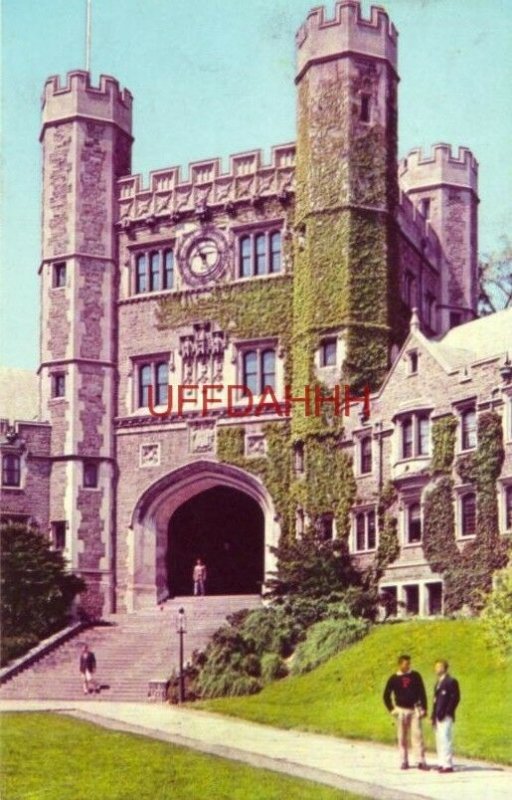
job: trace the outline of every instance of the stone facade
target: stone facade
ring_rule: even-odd
[[[300,395],[306,385],[352,384],[372,389],[371,417],[361,422],[354,406],[338,445],[353,461],[357,491],[349,523],[350,544],[360,565],[372,566],[379,538],[355,529],[357,514],[374,511],[383,486],[391,481],[397,490],[400,555],[383,573],[381,585],[393,589],[411,611],[436,614],[442,607],[442,577],[433,573],[423,555],[421,541],[406,542],[407,508],[421,500],[428,481],[430,450],[401,459],[397,443],[403,417],[423,413],[433,420],[469,399],[480,412],[493,397],[494,407],[510,415],[509,385],[502,378],[503,346],[482,357],[481,346],[452,345],[450,329],[462,323],[471,340],[477,301],[477,162],[468,149],[437,144],[429,157],[416,150],[397,162],[397,34],[385,11],[374,7],[366,20],[356,0],[341,0],[330,18],[317,7],[297,34],[297,142],[275,147],[267,163],[258,150],[234,155],[226,172],[218,158],[191,163],[185,177],[178,166],[152,172],[147,183],[131,172],[131,94],[105,75],[96,88],[85,71],[69,72],[64,86],[55,76],[46,82],[43,99],[43,216],[40,431],[46,454],[39,482],[27,476],[19,505],[33,508],[42,530],[66,523],[64,548],[72,568],[86,578],[89,588],[82,602],[92,615],[154,604],[172,594],[178,536],[172,522],[191,499],[200,504],[209,491],[224,486],[257,502],[262,511],[265,572],[275,567],[272,549],[286,530],[285,471],[303,447],[308,480],[308,448],[326,434],[294,414],[282,470],[276,468],[273,436],[290,424],[272,406],[244,415],[246,400],[237,389],[228,399],[225,387],[250,384],[258,395],[266,384],[282,399],[287,385]],[[361,442],[371,437],[371,470],[359,470]],[[225,552],[213,566],[234,557],[236,535],[222,542]],[[508,452],[501,489],[502,519],[511,456]],[[201,545],[215,549],[215,511],[211,507],[211,533]],[[198,554],[191,539],[190,550],[179,554],[188,562]],[[182,392],[183,413],[176,406],[183,385],[196,386]],[[33,428],[22,429],[22,440],[29,443]],[[297,508],[298,518],[308,520],[308,509]],[[204,396],[211,398],[206,414],[200,405]],[[153,392],[154,413],[149,410],[149,385]],[[240,539],[249,521],[240,519]]]

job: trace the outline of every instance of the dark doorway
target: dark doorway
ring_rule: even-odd
[[[264,520],[262,511],[256,501],[238,490],[222,487],[217,487],[205,491],[186,502],[172,515],[169,525],[167,559],[169,592],[171,596],[191,595],[193,591],[192,572],[197,558],[201,558],[207,568],[206,594],[260,594],[264,571]]]
[[[438,615],[442,614],[442,582],[429,584],[427,585],[428,591],[428,611],[429,615]]]
[[[412,615],[419,615],[419,587],[416,583],[415,585],[408,585],[404,586],[406,607],[407,614]]]

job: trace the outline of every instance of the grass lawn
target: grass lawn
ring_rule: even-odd
[[[397,655],[405,652],[413,657],[413,668],[422,672],[430,702],[434,686],[433,661],[444,657],[450,662],[452,674],[460,681],[462,698],[457,715],[455,734],[456,754],[512,764],[512,739],[508,734],[512,717],[512,662],[505,664],[487,646],[479,620],[424,620],[376,626],[367,637],[333,658],[309,674],[282,680],[269,685],[258,695],[202,701],[198,707],[284,728],[296,728],[347,737],[394,743],[394,727],[381,699],[386,678],[395,670]],[[434,739],[428,722],[425,727],[428,746],[433,749]]]
[[[2,776],[0,780],[0,795],[3,800],[89,800],[196,800],[203,797],[209,800],[340,800],[364,800],[353,794],[207,755],[138,736],[105,730],[92,724],[43,713],[0,714],[2,742]]]

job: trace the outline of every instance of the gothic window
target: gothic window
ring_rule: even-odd
[[[243,278],[278,273],[282,270],[282,238],[281,231],[269,231],[243,234],[238,240],[238,276]]]
[[[148,291],[147,274],[147,259],[145,254],[139,254],[136,259],[136,293],[142,293]]]
[[[52,543],[55,550],[63,551],[66,547],[66,535],[67,525],[66,521],[56,521],[51,523],[52,531]]]
[[[431,202],[430,198],[423,198],[420,202],[420,211],[424,218],[428,220],[430,217]]]
[[[474,449],[477,444],[477,437],[476,414],[475,409],[469,409],[461,413],[461,444],[462,450]]]
[[[411,309],[415,304],[415,277],[411,272],[407,270],[404,276],[404,287],[405,301]]]
[[[150,291],[156,291],[160,290],[160,254],[157,252],[152,252],[150,255]]]
[[[417,351],[412,351],[408,354],[409,356],[409,374],[417,374],[418,370],[418,355]]]
[[[251,247],[251,237],[245,236],[240,239],[239,244],[240,252],[239,256],[240,262],[240,277],[250,277],[252,270]]]
[[[427,455],[430,450],[430,420],[428,416],[421,416],[417,418],[417,455]]]
[[[505,490],[505,528],[507,531],[512,530],[512,486],[507,486]]]
[[[334,537],[334,520],[332,514],[325,514],[320,517],[318,524],[318,533],[320,541],[331,541]]]
[[[356,552],[362,552],[376,549],[377,540],[376,531],[376,517],[374,508],[369,510],[358,512],[355,517],[355,535],[354,548]]]
[[[413,457],[413,421],[411,417],[410,417],[403,420],[402,425],[402,458],[409,458]]]
[[[275,389],[276,382],[275,363],[275,350],[267,348],[263,350],[256,349],[245,351],[242,356],[243,382],[243,386],[250,390],[254,394],[262,394],[266,386]]]
[[[366,93],[361,94],[360,116],[360,120],[367,123],[370,122],[371,98],[370,94]]]
[[[461,529],[462,536],[473,536],[476,532],[476,497],[474,493],[468,493],[462,497],[461,503],[462,531]]]
[[[90,461],[85,461],[83,467],[83,484],[85,488],[97,488],[98,484],[98,466],[96,462]]]
[[[53,265],[53,288],[60,288],[65,287],[66,283],[66,262],[58,262]]]
[[[151,383],[151,374],[152,372],[151,365],[148,364],[139,366],[138,398],[138,408],[147,408],[149,404],[149,387]]]
[[[255,255],[255,267],[254,271],[255,275],[260,275],[265,274],[267,261],[267,238],[265,234],[257,234],[254,243]]]
[[[421,542],[422,536],[421,513],[420,504],[412,504],[407,509],[407,542],[411,544]]]
[[[156,384],[155,401],[156,405],[162,405],[167,404],[168,398],[168,382],[169,384],[168,366],[167,362],[161,362],[156,365]]]
[[[174,253],[172,249],[159,249],[148,252],[138,253],[135,257],[135,278],[134,285],[136,294],[174,289]]]
[[[320,349],[320,366],[323,367],[336,365],[337,343],[335,338],[330,338],[321,342]]]
[[[52,376],[52,397],[54,398],[65,397],[65,373],[54,373]]]
[[[19,487],[21,482],[21,460],[19,455],[10,453],[8,453],[3,455],[2,460],[2,486]]]
[[[434,295],[428,291],[425,296],[425,320],[427,324],[431,330],[435,330],[436,327],[435,322],[435,304],[436,300]]]
[[[304,455],[304,444],[301,442],[297,442],[294,446],[294,471],[296,474],[300,474],[304,473],[305,464]]]
[[[272,273],[276,273],[281,271],[281,232],[273,232],[270,237],[270,258],[269,271]]]
[[[370,436],[368,436],[361,439],[360,446],[360,470],[361,474],[366,474],[371,473],[372,469],[372,440]]]
[[[165,250],[164,253],[164,289],[170,289],[174,288],[174,254],[172,250]]]

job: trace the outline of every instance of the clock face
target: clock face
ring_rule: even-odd
[[[192,247],[188,258],[191,272],[198,277],[202,277],[207,275],[213,270],[215,270],[221,256],[218,244],[213,239],[205,238],[196,242]]]
[[[227,265],[227,242],[222,232],[214,227],[210,227],[192,233],[185,237],[180,246],[178,254],[179,265],[185,282],[196,287],[209,283],[219,278],[225,270]]]

